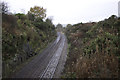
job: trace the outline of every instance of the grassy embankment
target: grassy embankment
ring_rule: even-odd
[[[68,25],[66,28],[66,32],[65,32],[68,39],[69,49],[69,51],[67,61],[66,63],[64,72],[65,72],[64,76],[61,77],[74,78],[114,78],[118,77],[119,66],[118,66],[120,62],[120,36],[119,38],[120,32],[120,18],[117,17],[113,15],[107,19],[94,23],[81,23],[73,25]]]
[[[56,36],[55,26],[53,25],[51,20],[50,19],[46,19],[44,22],[41,18],[39,18],[32,20],[30,18],[28,14],[22,14],[18,13],[20,14],[3,14],[2,17],[2,51],[3,69],[3,77],[7,77],[14,72],[19,69],[21,64],[23,64],[27,61],[30,61],[33,57],[41,52],[48,44],[54,40],[55,40]]]

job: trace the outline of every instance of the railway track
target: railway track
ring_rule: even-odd
[[[57,66],[62,52],[64,45],[65,40],[64,38],[61,44],[60,44],[58,49],[57,49],[55,53],[57,54],[54,54],[52,58],[47,67],[40,78],[52,78],[55,72]]]
[[[58,33],[58,36],[56,40],[51,44],[40,54],[34,58],[34,59],[24,66],[23,67],[23,68],[13,75],[12,78],[53,78],[55,72],[58,64],[59,64],[60,57],[62,53],[65,42],[65,38],[63,34],[62,33]]]

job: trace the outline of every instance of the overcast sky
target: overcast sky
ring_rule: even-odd
[[[27,13],[30,9],[30,7],[34,7],[35,5],[39,6],[43,6],[42,7],[47,9],[47,17],[52,16],[53,16],[53,23],[56,24],[60,23],[63,24],[74,24],[82,22],[97,21],[99,21],[109,17],[112,15],[118,15],[118,1],[120,0],[0,0],[3,1],[7,2],[9,7],[10,7],[10,11],[13,13],[19,13],[17,12],[23,13]]]

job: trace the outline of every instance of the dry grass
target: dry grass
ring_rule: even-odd
[[[118,59],[112,54],[110,55],[106,54],[102,54],[98,53],[100,54],[93,54],[95,55],[90,58],[90,59],[86,57],[80,57],[77,61],[77,62],[74,67],[74,72],[76,72],[76,77],[81,78],[117,78],[118,76]]]

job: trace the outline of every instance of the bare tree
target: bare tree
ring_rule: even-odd
[[[2,14],[6,14],[9,10],[8,11],[8,6],[6,2],[2,2],[1,4],[0,2],[0,7],[2,11]]]

